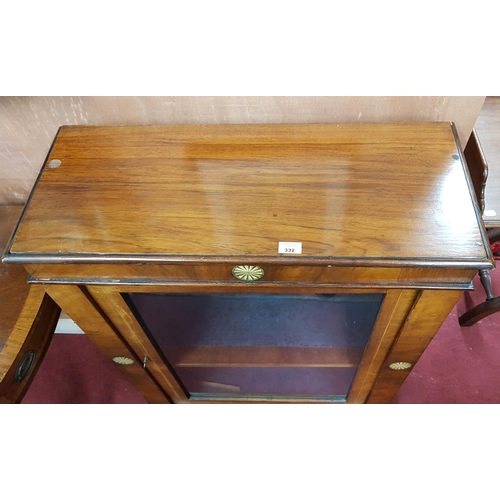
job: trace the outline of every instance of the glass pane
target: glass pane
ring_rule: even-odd
[[[346,396],[372,330],[383,298],[382,294],[267,295],[249,294],[127,294],[127,301],[143,325],[146,332],[163,353],[192,397],[210,394],[237,397],[259,396],[330,397]]]

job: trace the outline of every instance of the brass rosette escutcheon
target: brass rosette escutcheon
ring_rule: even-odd
[[[412,364],[408,362],[400,361],[399,362],[395,362],[390,364],[389,367],[390,369],[395,370],[406,370],[411,368],[412,366]]]
[[[240,280],[249,282],[250,281],[255,281],[261,279],[264,275],[264,271],[261,267],[257,266],[249,265],[238,265],[233,268],[232,271],[233,276]]]
[[[113,362],[119,365],[129,365],[134,364],[134,360],[132,358],[121,356],[115,356],[117,357],[113,357],[112,360]]]

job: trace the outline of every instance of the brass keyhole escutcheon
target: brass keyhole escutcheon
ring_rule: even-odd
[[[264,275],[264,271],[261,267],[257,266],[249,265],[237,265],[232,270],[232,274],[238,279],[244,281],[255,281],[261,279]]]

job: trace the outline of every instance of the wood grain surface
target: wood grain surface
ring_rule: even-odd
[[[0,353],[15,325],[24,306],[29,291],[29,287],[27,283],[28,277],[28,273],[20,266],[5,264],[0,263]],[[0,255],[2,255],[13,232],[22,211],[22,206],[0,206]]]
[[[386,295],[368,344],[365,351],[362,363],[360,365],[348,396],[348,403],[365,403],[369,394],[372,389],[381,368],[410,311],[419,292],[412,290],[390,290]]]
[[[269,282],[298,284],[303,283],[349,285],[363,283],[367,285],[385,288],[410,286],[419,287],[444,287],[469,289],[471,281],[477,272],[477,268],[469,269],[453,268],[449,269],[431,268],[364,267],[336,266],[326,263],[317,263],[313,265],[291,266],[285,261],[280,265],[264,263],[252,259],[247,262],[248,258],[239,257],[228,263],[190,263],[163,265],[159,264],[142,265],[120,264],[30,264],[25,266],[31,276],[31,282],[44,284],[50,282],[86,285],[111,282],[130,283],[149,283],[159,285],[163,283],[214,282],[226,282],[243,285],[232,273],[234,265],[245,263],[262,265],[266,274],[257,282],[252,282],[252,286],[260,286]]]
[[[165,124],[232,124],[255,123],[308,123],[452,121],[456,123],[461,142],[465,146],[485,97],[473,96],[360,96],[264,96],[200,97],[192,96],[110,97],[88,96],[80,97],[58,96],[31,96],[27,97],[0,97],[0,204],[24,204],[34,183],[52,139],[61,125],[142,125]]]
[[[156,380],[167,393],[174,403],[186,402],[188,397],[187,391],[183,388],[178,379],[171,371],[167,360],[162,356],[161,351],[157,346],[152,344],[152,340],[146,335],[138,320],[130,310],[121,294],[115,293],[108,287],[88,287],[87,290],[99,307],[113,323],[114,326],[137,356],[141,359],[147,358],[147,370],[152,373]]]
[[[44,290],[74,319],[107,356],[130,356],[136,363],[120,369],[151,402],[188,402],[187,395],[167,360],[162,356],[120,294],[129,291],[207,293],[331,293],[348,288],[350,293],[387,293],[347,401],[351,402],[389,402],[406,375],[388,369],[391,360],[416,362],[459,295],[477,270],[493,266],[472,184],[450,123],[315,124],[206,125],[91,127],[62,127],[44,166],[6,261],[24,263],[38,283],[48,282]],[[237,349],[230,352],[177,353],[177,360],[183,365],[249,363],[248,353]],[[258,359],[271,365],[325,363],[324,353],[267,351]],[[230,271],[238,262],[263,266],[265,278],[253,284],[238,281]],[[303,254],[289,257],[277,254],[279,241],[302,241]],[[329,363],[355,364],[361,353],[328,353]],[[61,161],[57,168],[50,168],[53,159]],[[428,287],[454,290],[416,290]],[[274,399],[259,396],[248,401]]]
[[[476,132],[474,129],[464,150],[464,155],[470,175],[479,209],[481,214],[483,214],[485,207],[485,191],[488,174],[488,167],[486,159]]]
[[[0,403],[20,403],[44,359],[59,318],[60,308],[39,286],[35,286],[30,289],[22,310],[0,354]],[[18,380],[18,370],[22,365],[26,367],[23,375]],[[25,365],[26,356],[33,356],[31,364]]]
[[[125,357],[133,359],[135,363],[128,365],[115,365],[124,375],[141,393],[150,403],[171,403],[170,399],[164,392],[150,373],[142,367],[143,360],[131,349],[85,291],[75,286],[61,286],[47,287],[47,292],[85,333],[94,344],[110,359],[114,357]]]
[[[60,309],[44,292],[40,286],[28,286],[28,273],[20,266],[0,263],[0,403],[19,403],[26,392],[48,348],[59,317]],[[22,206],[0,206],[0,255],[2,254],[21,214]],[[25,355],[31,352],[34,356],[34,360],[22,380],[16,380],[16,373]]]
[[[394,370],[389,367],[392,363],[407,362],[414,366],[460,297],[460,292],[426,290],[420,293],[402,327],[396,340],[393,345],[389,354],[368,398],[368,403],[386,403],[390,402],[403,382],[410,373],[411,369],[399,370]]]
[[[69,256],[76,262],[80,256],[119,256],[122,262],[126,257],[183,256],[259,256],[286,259],[277,254],[279,241],[299,241],[304,245],[301,258],[384,259],[394,262],[416,259],[436,263],[453,260],[466,266],[491,266],[482,228],[451,128],[449,123],[412,124],[353,124],[112,127],[63,127],[41,176],[11,250],[12,255],[29,262],[35,256]],[[62,160],[61,166],[52,170],[47,164],[54,159]]]

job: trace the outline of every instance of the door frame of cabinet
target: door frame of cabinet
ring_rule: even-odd
[[[44,286],[46,292],[78,325],[108,358],[121,356],[133,359],[134,363],[130,365],[116,365],[150,403],[318,403],[333,402],[318,398],[267,397],[191,399],[166,358],[148,337],[138,319],[128,305],[122,293],[236,293],[234,284],[172,284],[126,285],[92,285],[84,286],[64,284],[52,284]],[[385,294],[382,304],[347,398],[346,403],[389,403],[412,369],[392,370],[390,364],[402,361],[414,365],[462,294],[462,290],[426,290],[387,288],[337,287],[309,284],[305,286],[279,286],[262,283],[257,286],[253,284],[241,284],[238,288],[238,293],[302,294],[306,293],[357,294]]]

